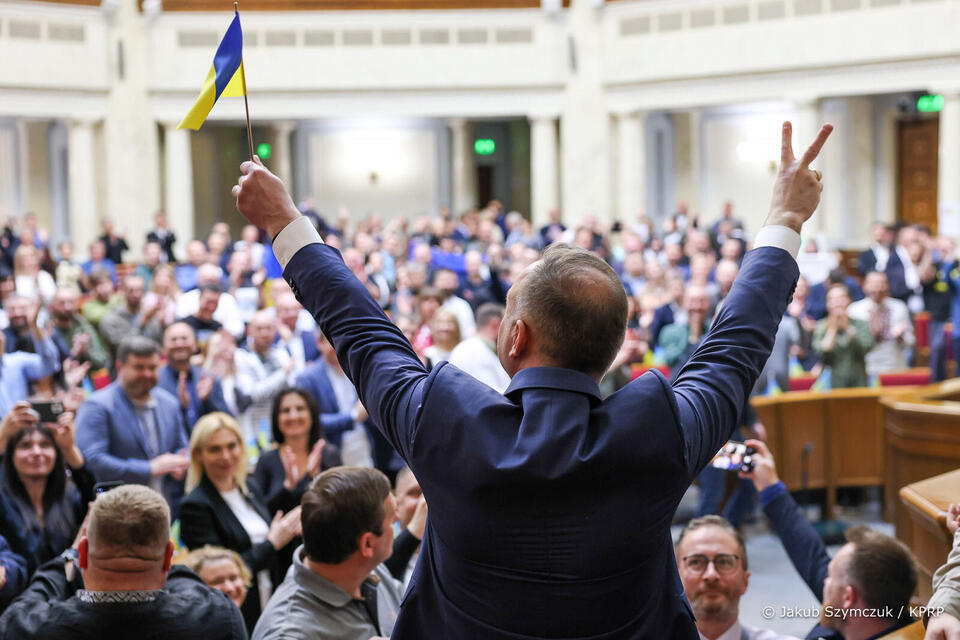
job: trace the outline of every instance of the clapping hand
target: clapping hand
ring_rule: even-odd
[[[946,526],[951,534],[955,534],[960,526],[960,504],[950,504],[948,509],[946,521]]]
[[[316,477],[320,473],[322,464],[322,454],[326,441],[321,438],[313,446],[308,457],[306,473],[312,478]]]
[[[278,511],[275,516],[271,524],[267,538],[275,549],[279,550],[286,546],[294,537],[301,535],[301,507],[298,506],[285,515]]]
[[[297,466],[296,455],[289,445],[280,447],[279,453],[282,465],[285,473],[285,477],[283,485],[286,490],[292,492],[296,487],[303,475]]]
[[[214,380],[213,376],[205,372],[201,377],[197,384],[196,388],[198,397],[201,402],[206,401],[212,392],[214,385]]]
[[[809,166],[816,158],[833,129],[832,125],[827,124],[821,128],[814,141],[798,161],[794,155],[792,144],[792,123],[784,122],[782,130],[781,162],[774,189],[770,212],[764,225],[780,225],[788,227],[800,234],[803,223],[810,218],[820,202],[820,196],[823,187],[820,181],[821,175],[817,170],[811,170]]]

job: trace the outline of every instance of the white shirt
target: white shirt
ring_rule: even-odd
[[[248,535],[252,544],[257,544],[265,541],[269,532],[269,525],[262,517],[249,503],[237,487],[230,491],[219,493]],[[258,588],[261,601],[261,606],[265,606],[269,599],[272,586],[269,570],[262,570],[257,573]]]
[[[500,393],[504,393],[511,381],[509,376],[503,368],[495,351],[495,345],[492,346],[480,336],[475,335],[457,345],[449,355],[449,363],[455,366],[496,390]]]
[[[716,640],[748,640],[799,640],[793,636],[784,636],[770,630],[753,628],[742,624],[737,620],[729,629],[719,636]],[[701,640],[708,640],[706,636],[698,632]]]
[[[343,433],[341,444],[341,458],[344,466],[356,466],[372,468],[373,464],[371,444],[364,425],[354,420],[354,425],[352,429]],[[336,396],[339,408],[342,413],[351,412],[359,399],[354,386],[342,371],[337,370],[333,367],[327,367],[328,378]]]
[[[218,322],[232,335],[238,340],[242,339],[245,333],[245,328],[240,308],[234,296],[224,291],[220,297],[217,308],[212,317]],[[199,289],[194,289],[181,294],[177,301],[176,315],[179,319],[195,314],[199,308],[199,299],[200,293]]]

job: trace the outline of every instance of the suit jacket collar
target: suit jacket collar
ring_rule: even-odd
[[[129,410],[132,419],[131,426],[131,430],[140,447],[145,455],[149,457],[151,455],[148,448],[145,435],[137,413],[137,407],[130,399],[122,388],[119,381],[114,381],[115,393]],[[168,444],[163,441],[163,430],[161,425],[159,412],[156,412],[156,418],[157,422],[156,426],[158,439],[161,451],[166,451],[164,447]],[[145,407],[156,410],[158,405],[157,401],[152,390],[151,390],[149,399]],[[119,416],[114,417],[119,419]]]
[[[504,395],[514,402],[518,402],[522,391],[535,388],[577,392],[589,396],[592,404],[598,404],[602,399],[598,384],[594,379],[583,373],[574,370],[556,367],[530,367],[517,372],[514,376]]]
[[[218,490],[204,473],[201,478],[199,486],[206,496],[218,519],[222,523],[233,521],[237,524],[240,530],[244,530],[239,520],[230,507],[223,498]],[[257,500],[251,499],[250,491],[248,486],[248,493],[243,495],[247,502],[269,525],[271,518],[261,503]],[[249,483],[251,479],[249,477],[247,481]]]

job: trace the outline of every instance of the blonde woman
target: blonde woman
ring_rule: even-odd
[[[425,355],[435,365],[448,360],[451,352],[461,341],[461,335],[457,316],[451,311],[441,308],[435,312],[430,323],[431,334],[433,339],[433,344],[424,350]]]
[[[207,586],[222,592],[239,608],[241,608],[252,582],[252,574],[240,556],[234,551],[220,547],[206,545],[189,553],[183,560],[184,565],[196,573]],[[252,635],[254,625],[248,620],[246,621],[248,633]]]
[[[247,479],[247,456],[238,422],[226,413],[216,412],[204,416],[195,424],[190,441],[190,464],[186,480],[187,495],[181,504],[180,513],[181,538],[188,548],[195,549],[207,545],[219,546],[236,551],[257,576],[257,587],[246,596],[241,609],[248,624],[257,619],[273,588],[281,582],[290,562],[281,563],[279,552],[290,544],[300,533],[300,507],[284,515],[279,512],[271,519],[256,483]]]

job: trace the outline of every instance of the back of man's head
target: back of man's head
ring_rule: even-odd
[[[846,531],[846,539],[854,546],[846,567],[849,581],[862,595],[864,602],[868,608],[880,610],[887,609],[896,613],[907,608],[917,585],[917,573],[914,561],[910,552],[901,542],[863,526],[859,526]]]
[[[129,552],[153,551],[161,556],[169,539],[170,511],[166,501],[161,495],[149,487],[131,484],[121,486],[100,495],[92,504],[87,536],[91,545],[102,551],[115,550],[119,556]]]
[[[559,243],[550,246],[544,253],[540,261],[531,266],[516,286],[515,299],[517,316],[525,318],[531,323],[542,353],[557,366],[573,369],[594,376],[602,375],[614,358],[624,338],[628,308],[627,298],[622,284],[613,269],[598,256],[586,250]]]
[[[328,564],[340,564],[358,550],[358,541],[363,534],[370,532],[378,536],[383,534],[383,526],[386,515],[384,502],[391,493],[391,487],[386,475],[375,469],[352,467],[336,467],[317,476],[303,496],[301,517],[303,541],[308,558],[314,562]]]

